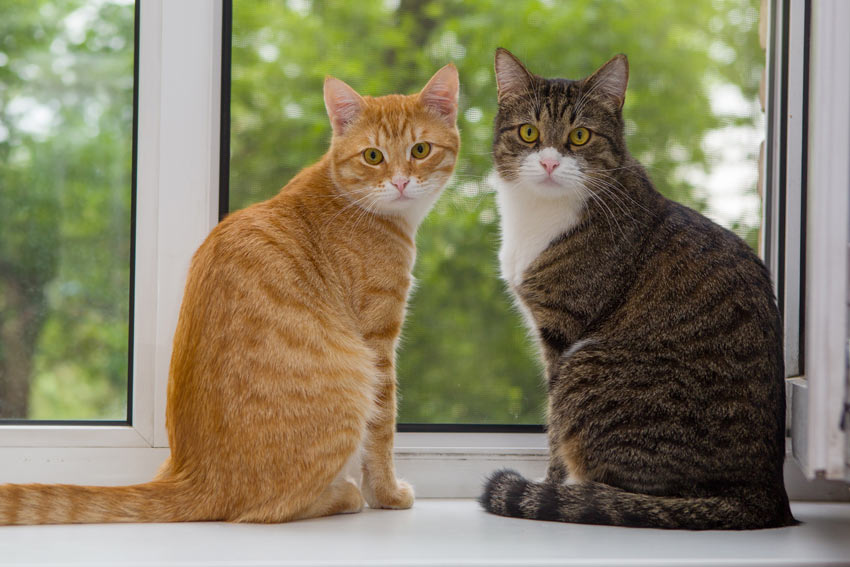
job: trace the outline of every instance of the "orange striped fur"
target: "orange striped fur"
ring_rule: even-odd
[[[330,149],[319,162],[303,170],[273,198],[231,215],[214,229],[192,259],[175,337],[168,389],[167,422],[171,455],[153,482],[130,487],[93,487],[29,484],[0,486],[0,524],[202,521],[279,522],[361,510],[365,500],[371,507],[408,508],[414,503],[412,487],[396,479],[392,458],[396,403],[395,348],[402,324],[415,253],[414,231],[450,177],[460,145],[456,122],[458,84],[457,72],[451,64],[438,71],[420,94],[363,98],[338,79],[326,79],[325,98],[334,131]],[[346,476],[347,465],[361,455],[363,479]],[[385,157],[377,166],[366,163],[364,149],[379,148]],[[410,153],[413,144],[430,142],[431,152],[421,160]]]

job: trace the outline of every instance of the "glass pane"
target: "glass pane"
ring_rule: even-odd
[[[490,149],[496,98],[492,59],[497,45],[509,48],[539,75],[577,78],[590,73],[616,53],[625,52],[631,59],[631,77],[625,110],[631,152],[645,164],[663,194],[698,209],[756,245],[761,206],[756,191],[758,145],[764,133],[756,92],[764,61],[757,37],[758,0],[573,1],[517,0],[379,0],[348,2],[235,0],[233,26],[231,132],[231,206],[233,210],[274,195],[295,173],[325,153],[330,133],[322,98],[322,82],[327,73],[341,78],[365,95],[416,92],[439,67],[452,60],[460,69],[462,149],[455,178],[418,234],[417,290],[411,301],[398,367],[401,395],[399,422],[510,424],[542,423],[545,392],[535,351],[498,275],[498,216],[492,192],[485,180],[492,167]]]
[[[131,2],[108,0],[89,1],[75,0],[24,2],[0,0],[0,245],[0,418],[47,420],[126,420],[128,401],[128,337],[130,306],[131,202],[134,36],[134,7]]]

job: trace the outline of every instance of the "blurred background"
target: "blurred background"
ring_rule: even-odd
[[[330,134],[322,97],[323,77],[332,73],[366,95],[417,92],[441,65],[454,61],[461,75],[460,126],[463,146],[454,179],[418,234],[417,289],[412,298],[398,360],[401,423],[541,424],[545,394],[534,349],[498,275],[498,215],[487,177],[495,100],[492,60],[496,46],[507,47],[537,73],[549,77],[583,78],[620,51],[629,55],[631,74],[625,109],[629,147],[665,195],[699,210],[756,246],[761,208],[756,188],[758,144],[765,132],[756,92],[764,64],[757,31],[759,0],[563,0],[435,0],[287,1],[233,0],[230,206],[233,211],[274,195],[295,173],[325,153]],[[99,0],[17,2],[0,0],[0,251],[0,419],[125,419],[127,399],[134,5],[130,2]]]

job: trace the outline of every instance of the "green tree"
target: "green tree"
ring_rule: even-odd
[[[296,173],[325,152],[330,133],[322,100],[322,82],[327,73],[342,78],[364,95],[417,91],[438,67],[450,61],[458,65],[462,86],[460,121],[462,148],[455,179],[418,234],[417,287],[408,316],[398,368],[402,396],[400,422],[541,423],[544,393],[533,348],[497,273],[498,221],[491,190],[484,181],[490,169],[491,126],[496,107],[492,59],[496,46],[507,46],[540,75],[576,77],[587,75],[618,51],[629,54],[632,70],[626,106],[630,149],[648,168],[660,190],[669,197],[704,211],[706,200],[682,174],[682,165],[708,172],[714,164],[702,145],[707,132],[734,124],[755,124],[757,116],[724,116],[713,113],[708,90],[715,84],[734,84],[749,101],[755,97],[762,56],[756,41],[756,0],[645,1],[574,1],[420,0],[342,2],[320,1],[295,3],[235,2],[233,47],[231,205],[234,210],[272,195]],[[738,230],[745,235],[754,227],[741,224]]]
[[[492,121],[496,109],[492,59],[496,46],[510,48],[540,75],[578,77],[590,73],[616,52],[629,54],[631,76],[625,111],[631,151],[647,166],[658,188],[668,196],[704,211],[709,201],[687,172],[712,172],[718,165],[706,144],[707,136],[729,127],[758,127],[757,112],[725,112],[712,107],[711,88],[731,85],[745,100],[754,101],[763,64],[756,33],[757,0],[618,0],[511,0],[397,0],[257,2],[234,0],[231,203],[234,210],[268,197],[325,151],[330,133],[321,96],[325,74],[338,76],[366,95],[417,91],[440,66],[452,60],[459,68],[462,86],[460,124],[463,145],[455,179],[419,231],[417,280],[399,359],[402,400],[400,422],[540,423],[544,394],[533,346],[497,274],[498,216],[488,183]],[[0,418],[123,418],[126,399],[130,222],[130,139],[132,112],[132,4],[79,0],[0,1]],[[754,244],[757,225],[743,217],[730,225]]]
[[[130,237],[130,190],[133,65],[133,5],[108,3],[76,1],[4,2],[0,5],[0,184],[0,418],[80,419],[124,418],[126,407]]]

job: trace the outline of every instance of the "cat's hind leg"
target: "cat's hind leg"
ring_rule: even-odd
[[[362,494],[356,484],[349,479],[339,477],[329,484],[314,502],[298,512],[293,512],[291,497],[283,496],[278,500],[266,503],[246,511],[233,521],[244,523],[278,523],[339,514],[348,514],[360,512],[365,504]]]
[[[303,519],[333,515],[358,513],[363,509],[365,502],[360,490],[352,480],[343,478],[334,480],[312,505],[298,515],[293,519]]]

